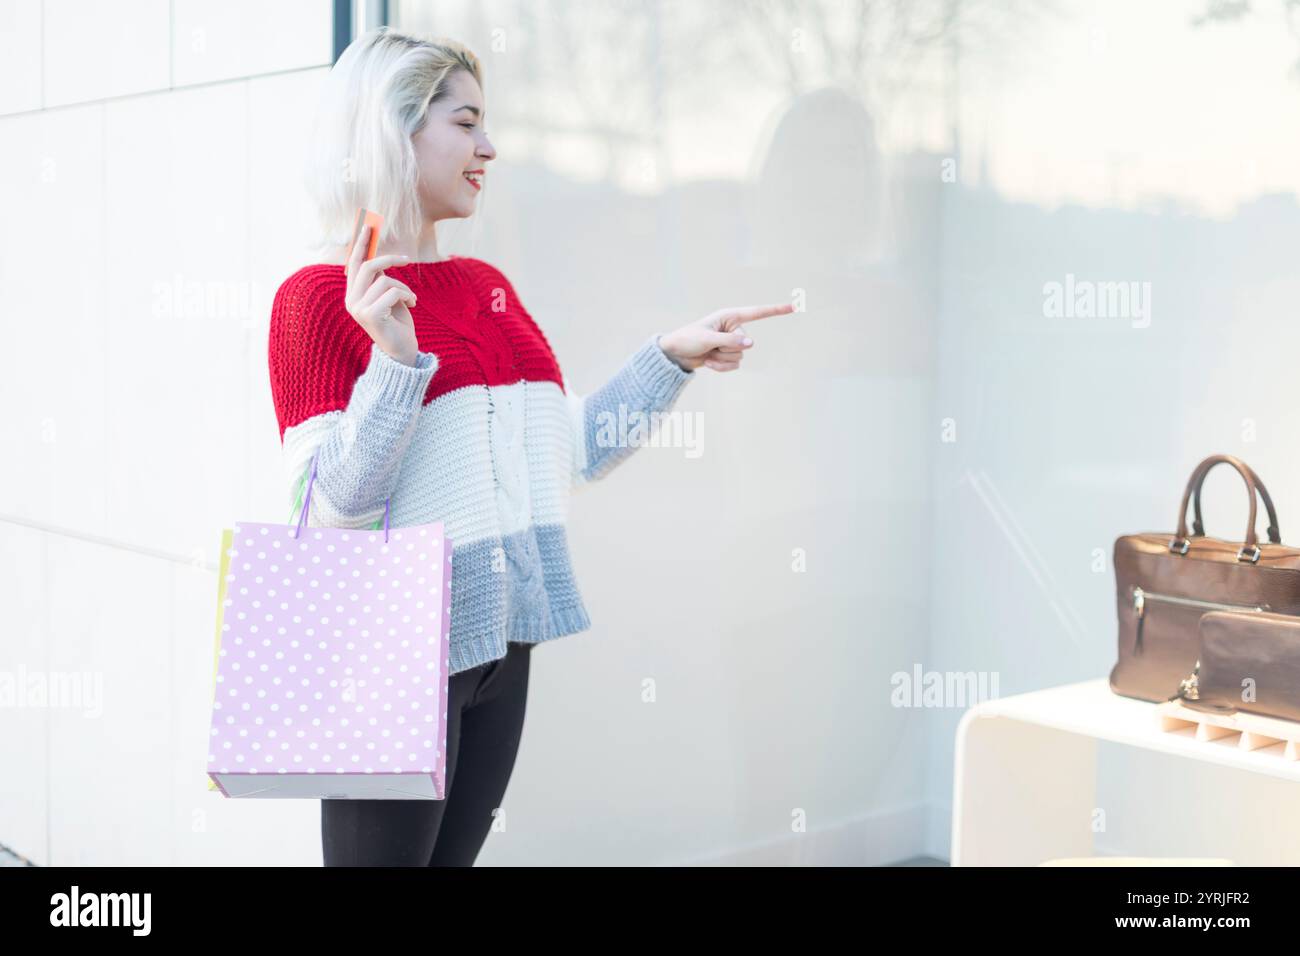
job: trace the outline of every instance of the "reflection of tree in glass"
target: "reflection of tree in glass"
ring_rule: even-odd
[[[937,68],[967,51],[989,54],[1031,23],[1034,15],[1052,11],[1053,4],[1020,0],[722,0],[708,5],[719,22],[719,29],[706,33],[695,56],[781,90],[790,97],[820,86],[836,86],[859,97],[877,118],[905,91],[935,86]]]
[[[1248,0],[1206,0],[1204,12],[1190,20],[1190,24],[1195,27],[1235,22],[1246,18],[1254,13]],[[1283,18],[1292,37],[1300,43],[1300,0],[1278,0]],[[1300,79],[1300,58],[1292,65],[1292,72],[1296,79]]]
[[[666,140],[678,113],[719,115],[761,96],[779,102],[822,87],[837,87],[858,98],[879,122],[887,125],[902,93],[913,90],[951,94],[951,64],[966,51],[988,55],[1055,5],[1051,0],[709,0],[489,0],[440,6],[436,19],[423,3],[401,2],[395,26],[435,33],[453,33],[479,51],[486,65],[491,127],[509,131],[514,153],[542,156],[555,147],[614,178],[620,172],[662,181],[668,174]],[[510,90],[508,101],[491,101],[491,88]]]

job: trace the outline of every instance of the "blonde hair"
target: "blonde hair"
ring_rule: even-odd
[[[306,165],[306,184],[317,214],[321,248],[349,244],[359,207],[380,213],[385,218],[379,239],[392,235],[414,236],[422,225],[417,185],[419,172],[411,139],[424,125],[429,104],[446,96],[448,79],[459,69],[468,72],[482,87],[482,72],[478,58],[463,44],[446,38],[428,38],[383,26],[359,36],[344,51],[327,76],[317,108]]]

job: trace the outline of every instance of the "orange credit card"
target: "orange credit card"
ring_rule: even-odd
[[[373,258],[376,254],[380,231],[384,220],[382,215],[362,208],[358,210],[351,240],[349,244],[345,262],[350,262],[355,244],[363,226],[368,224],[371,228],[368,239],[367,249],[363,261]]]

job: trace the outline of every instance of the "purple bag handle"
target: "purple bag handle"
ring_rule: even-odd
[[[311,472],[302,509],[294,535],[295,539],[299,537],[309,511],[311,493],[316,475],[319,447],[313,455]],[[385,504],[384,527],[385,543],[389,542],[389,525],[390,503],[391,496],[387,496]]]

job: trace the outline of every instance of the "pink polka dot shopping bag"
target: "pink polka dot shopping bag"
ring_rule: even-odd
[[[389,530],[387,502],[382,530],[305,527],[317,467],[314,459],[297,525],[241,522],[224,532],[218,586],[215,681],[207,760],[209,784],[231,798],[444,799],[449,661],[451,547],[441,522]]]

